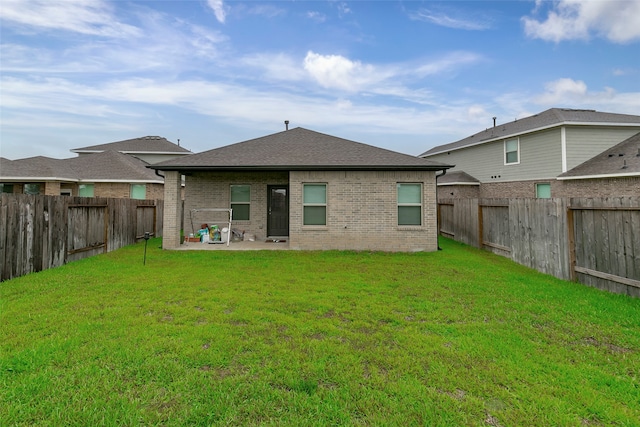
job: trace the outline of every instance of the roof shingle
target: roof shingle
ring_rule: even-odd
[[[119,151],[125,153],[190,153],[190,151],[170,141],[163,137],[157,136],[147,136],[137,138],[85,147],[70,150],[75,153],[92,153],[110,150]]]
[[[289,130],[199,153],[151,165],[152,169],[169,170],[339,170],[357,169],[363,170],[443,170],[453,166],[360,143],[301,128]]]

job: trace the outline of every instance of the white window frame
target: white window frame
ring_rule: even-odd
[[[424,216],[423,199],[423,184],[418,182],[398,182],[396,186],[397,215],[397,219],[396,222],[399,227],[419,227],[423,225]],[[415,185],[419,186],[420,192],[420,203],[401,203],[399,200],[400,187],[403,185]],[[420,208],[420,224],[400,224],[400,216],[399,212],[401,207],[416,207],[416,206]]]
[[[520,164],[521,159],[520,140],[519,138],[512,138],[504,140],[503,147],[504,152],[503,153],[503,157],[504,165],[515,165]],[[507,159],[507,143],[512,141],[516,141],[517,145],[516,153],[517,155],[517,161],[515,162],[508,162]],[[509,151],[509,153],[513,152],[514,151]]]
[[[230,184],[229,188],[229,192],[230,208],[233,209],[234,205],[249,205],[249,218],[243,219],[239,219],[235,216],[238,214],[234,211],[234,221],[251,221],[251,184]],[[233,195],[232,187],[249,187],[249,201],[243,201],[241,202],[233,201],[232,197]]]
[[[328,211],[328,184],[324,182],[307,182],[302,184],[302,225],[306,227],[327,227]],[[305,203],[305,186],[324,186],[325,190],[325,203]],[[325,213],[324,224],[305,224],[305,207],[325,207]]]
[[[549,182],[538,182],[540,183],[535,183],[535,194],[536,198],[546,199],[551,198],[551,183]],[[539,194],[538,188],[542,185],[547,186],[548,186],[549,190],[549,197],[541,197]]]
[[[147,196],[147,188],[146,184],[135,183],[131,183],[133,184],[130,184],[130,198],[133,199],[134,199],[133,194],[134,196],[134,189],[136,186],[140,186],[144,187],[144,192],[145,190],[144,197],[142,198],[135,198],[135,200],[146,200]]]
[[[81,197],[95,197],[95,184],[91,183],[83,183],[78,185],[78,196]],[[91,190],[91,195],[82,195],[81,193],[83,189],[88,189],[90,188]]]

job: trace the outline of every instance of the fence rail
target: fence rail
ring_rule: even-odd
[[[486,249],[537,270],[566,280],[577,280],[582,283],[614,292],[640,297],[640,197],[628,197],[624,198],[522,199],[454,199],[442,200],[438,205],[439,229],[441,234],[467,244]]]
[[[122,199],[91,198],[13,194],[2,194],[0,200],[0,277],[2,281],[65,264],[65,263],[113,250],[134,243],[148,232],[152,235],[162,235],[162,221],[163,201]]]

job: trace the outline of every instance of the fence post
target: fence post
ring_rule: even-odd
[[[571,281],[576,281],[576,274],[575,270],[576,262],[575,237],[574,220],[574,212],[571,206],[567,206],[567,225],[568,239],[569,261],[569,276]]]
[[[478,246],[481,250],[483,247],[483,222],[484,224],[483,217],[483,204],[478,199]]]

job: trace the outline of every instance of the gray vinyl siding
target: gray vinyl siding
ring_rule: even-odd
[[[591,126],[567,126],[566,135],[567,157],[567,171],[577,166],[626,139],[640,132],[640,127],[602,127],[595,129]]]
[[[451,171],[463,171],[483,182],[499,182],[538,179],[548,179],[562,173],[560,129],[558,128],[520,136],[520,164],[504,165],[504,140],[495,141],[459,150],[427,157],[428,159],[456,165]]]

